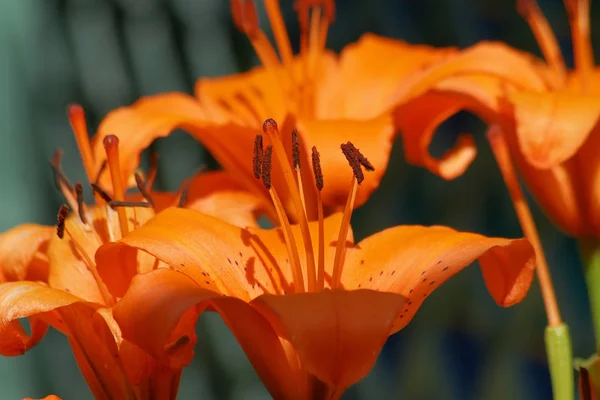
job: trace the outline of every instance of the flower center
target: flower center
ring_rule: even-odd
[[[292,131],[292,163],[288,160],[278,127],[274,119],[264,121],[263,130],[271,143],[263,149],[263,135],[257,135],[254,146],[253,164],[255,177],[262,180],[270,195],[282,229],[291,267],[295,292],[324,290],[325,272],[324,216],[321,194],[324,184],[320,161],[320,155],[316,147],[312,147],[312,164],[317,196],[318,233],[317,262],[315,263],[315,253],[306,215],[305,197],[303,195],[300,171],[300,151],[297,131]],[[331,283],[332,288],[339,287],[345,259],[346,241],[358,187],[364,179],[363,168],[373,172],[373,166],[350,141],[340,146],[353,171],[351,186],[340,226],[334,259]],[[288,216],[277,192],[271,183],[272,156],[274,152],[282,172],[285,183],[292,198],[302,236],[306,259],[307,288],[304,284],[304,274],[298,250]],[[292,169],[296,172],[295,176]]]
[[[234,22],[240,31],[247,35],[262,65],[275,76],[289,109],[305,114],[310,114],[314,111],[317,71],[325,48],[329,25],[333,22],[335,11],[334,0],[296,0],[294,7],[297,11],[300,30],[300,71],[298,75],[293,65],[294,58],[289,36],[282,16],[279,0],[264,0],[264,4],[276,44],[279,56],[260,26],[254,0],[231,0],[231,9]]]
[[[146,182],[140,173],[136,173],[136,183],[146,202],[125,202],[125,192],[119,164],[118,137],[109,134],[104,140],[107,158],[98,176],[106,166],[110,169],[114,199],[98,185],[94,172],[94,158],[92,153],[83,109],[79,105],[69,106],[68,114],[78,145],[85,169],[95,197],[95,205],[87,206],[84,201],[84,187],[79,181],[73,186],[62,170],[60,162],[62,155],[61,149],[56,151],[50,162],[57,185],[67,203],[60,207],[57,218],[57,235],[61,240],[66,236],[87,267],[97,284],[106,304],[111,305],[115,300],[98,274],[94,260],[94,253],[100,244],[117,240],[128,233],[130,225],[135,226],[140,224],[135,210],[128,216],[126,207],[152,207],[153,203],[150,193],[153,181],[156,174],[155,159],[153,163]],[[77,218],[68,218],[69,209],[76,211]],[[119,228],[115,229],[117,221]]]

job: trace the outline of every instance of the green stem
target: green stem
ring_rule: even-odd
[[[595,335],[597,350],[600,350],[600,242],[596,241],[587,241],[583,240],[579,242],[580,248],[580,252],[583,260],[585,276],[588,290],[588,296],[590,304]]]
[[[573,400],[575,391],[574,386],[574,377],[573,362],[570,337],[568,327],[564,323],[557,326],[547,326],[545,330],[545,342],[552,384],[553,394],[554,400]]]

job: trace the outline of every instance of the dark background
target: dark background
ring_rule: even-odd
[[[191,92],[198,76],[218,76],[246,70],[257,62],[247,39],[233,28],[227,0],[5,0],[0,2],[0,165],[0,230],[25,222],[54,224],[60,197],[54,188],[47,162],[55,148],[65,149],[64,169],[75,180],[85,177],[65,113],[67,104],[75,101],[85,106],[92,129],[110,109],[133,102],[137,97],[167,91]],[[551,392],[543,342],[545,317],[537,283],[523,302],[511,309],[499,309],[487,293],[478,269],[473,267],[456,277],[428,299],[411,324],[389,340],[374,370],[364,381],[349,390],[344,399],[402,398],[407,399],[551,399]],[[358,239],[394,224],[442,224],[489,235],[515,237],[522,235],[507,193],[483,136],[484,125],[472,115],[460,114],[443,125],[433,143],[433,152],[439,154],[452,143],[457,132],[474,132],[481,152],[473,166],[458,180],[446,182],[424,170],[406,164],[399,139],[395,145],[390,166],[379,191],[354,215],[354,228]],[[513,0],[341,0],[337,2],[337,18],[329,33],[328,46],[337,50],[368,32],[439,46],[469,46],[481,40],[502,40],[513,46],[540,54],[527,24],[518,16]],[[197,347],[197,357],[183,375],[179,398],[226,399],[265,399],[269,397],[245,357],[217,315],[205,315],[198,324],[198,332],[207,339]],[[91,398],[64,337],[54,331],[24,357],[0,359],[0,399],[12,399],[56,393],[67,400]],[[584,357],[593,351],[592,331],[583,278],[574,242],[562,236],[538,210],[534,208],[565,320],[571,328],[575,356]],[[215,165],[199,143],[179,132],[152,145],[161,153],[158,185],[173,190],[201,164]],[[539,1],[557,35],[568,63],[572,64],[568,21],[561,0]],[[296,18],[291,7],[292,0],[281,0],[293,42],[297,44]],[[599,8],[593,9],[597,21]]]

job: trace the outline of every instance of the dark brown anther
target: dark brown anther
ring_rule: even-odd
[[[323,179],[323,175],[320,162],[320,155],[315,145],[312,148],[312,162],[313,170],[315,178],[315,183],[318,190],[321,191],[323,188],[324,183]]]
[[[61,188],[61,184],[65,186],[70,192],[73,192],[74,188],[73,186],[62,170],[61,164],[61,160],[63,152],[58,148],[54,153],[49,163],[53,171],[55,184],[59,191]]]
[[[348,143],[340,145],[340,147],[344,155],[348,161],[352,169],[358,184],[362,183],[364,179],[364,174],[361,167],[356,150],[352,144],[348,142]]]
[[[83,187],[81,183],[77,182],[75,186],[76,199],[78,207],[78,211],[77,211],[81,221],[83,224],[87,224],[84,207],[83,191]]]
[[[69,207],[65,204],[63,204],[59,209],[57,216],[57,236],[61,239],[63,239],[65,230],[65,221],[68,215],[69,211]]]
[[[149,208],[153,206],[150,203],[141,201],[126,201],[110,200],[112,201],[108,202],[109,206],[114,209],[114,208],[123,207],[138,207]]]
[[[265,150],[263,157],[262,168],[261,167],[262,177],[263,183],[267,190],[271,190],[271,168],[272,150],[272,146],[268,145]]]
[[[104,160],[101,165],[99,170],[93,183],[96,184],[98,184],[101,176],[107,166],[107,160]]]
[[[134,174],[137,187],[141,194],[148,203],[153,207],[155,206],[152,198],[150,194],[146,189],[144,180],[140,173],[136,172]]]
[[[99,185],[95,183],[91,183],[92,190],[100,196],[105,202],[109,203],[113,200],[112,199]]]
[[[254,175],[256,179],[261,179],[261,173],[263,154],[263,139],[262,135],[256,135],[254,143],[254,150],[253,163]]]
[[[367,171],[374,171],[375,169],[374,167],[366,157],[353,145],[349,142],[347,143],[351,144],[355,151],[359,162]]]
[[[300,171],[300,156],[299,139],[297,130],[294,128],[292,131],[292,150],[293,166],[296,171]]]
[[[185,179],[182,185],[181,194],[179,200],[178,205],[179,209],[184,207],[188,197],[191,183],[192,180],[188,178],[189,179]]]

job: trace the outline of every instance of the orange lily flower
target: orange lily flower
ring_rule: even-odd
[[[129,341],[122,339],[121,332],[112,315],[112,308],[124,293],[133,275],[166,266],[141,253],[131,270],[110,269],[101,271],[96,266],[94,255],[100,245],[119,239],[151,218],[156,212],[173,205],[199,210],[241,226],[256,226],[255,217],[259,203],[255,197],[244,191],[223,172],[200,174],[191,180],[181,194],[151,192],[154,168],[146,179],[139,173],[135,174],[142,201],[133,196],[125,197],[119,164],[118,137],[106,135],[105,141],[107,165],[113,179],[111,186],[114,200],[98,184],[92,184],[96,197],[96,205],[86,205],[83,200],[83,186],[79,183],[72,185],[60,169],[60,151],[51,162],[57,183],[70,206],[63,205],[59,211],[57,228],[32,224],[22,225],[0,235],[0,354],[7,356],[21,355],[40,341],[50,325],[64,333],[68,338],[79,366],[94,396],[99,399],[115,399],[174,398],[177,392],[181,370],[166,368]],[[92,171],[91,149],[82,108],[73,105],[68,111],[87,172]],[[18,319],[29,318],[32,332],[27,334]],[[94,182],[94,175],[88,175],[89,182]],[[69,207],[76,212],[69,215]]]
[[[263,149],[261,135],[255,141],[253,162],[255,176],[261,179],[272,200],[281,224],[275,229],[241,228],[193,210],[170,208],[160,213],[147,223],[121,240],[102,246],[95,255],[99,268],[131,269],[135,262],[135,250],[149,254],[172,267],[135,276],[123,298],[113,309],[124,337],[175,369],[190,361],[194,344],[181,326],[207,309],[219,312],[239,342],[271,395],[278,399],[338,399],[347,388],[361,379],[370,371],[387,337],[407,325],[425,299],[444,282],[474,261],[479,260],[485,282],[492,296],[499,305],[510,306],[522,300],[532,282],[534,263],[533,249],[526,239],[489,238],[477,234],[458,232],[446,227],[400,226],[384,230],[354,245],[350,221],[358,187],[374,166],[349,142],[340,147],[353,172],[344,210],[324,218],[319,194],[330,181],[324,181],[319,152],[314,147],[312,159],[319,219],[308,223],[301,213],[299,225],[291,224],[271,179],[273,162],[288,182],[288,187],[300,196],[279,130],[274,120],[266,120],[263,129],[271,144]]]
[[[413,86],[404,88],[397,98],[413,98],[399,108],[398,124],[403,132],[407,159],[449,179],[459,176],[473,160],[476,153],[474,141],[464,134],[453,150],[441,160],[435,160],[429,154],[427,148],[436,129],[444,120],[461,109],[473,111],[488,123],[498,125],[502,130],[511,149],[512,156],[528,186],[544,210],[562,230],[575,237],[600,238],[600,184],[597,177],[600,166],[596,156],[600,140],[600,70],[594,66],[589,29],[589,0],[565,0],[571,26],[575,59],[575,69],[567,70],[554,34],[535,0],[519,0],[518,5],[521,13],[530,25],[545,58],[545,62],[499,43],[481,43],[422,72]]]
[[[339,175],[322,191],[325,215],[343,208],[346,196],[344,183],[351,179],[351,173],[342,166],[347,162],[337,149],[338,142],[349,140],[372,156],[375,172],[366,177],[357,195],[355,206],[363,204],[378,185],[386,168],[395,132],[391,112],[396,88],[414,72],[452,53],[455,49],[435,50],[429,46],[389,45],[393,41],[369,34],[347,47],[338,55],[325,49],[328,28],[334,17],[334,0],[299,0],[295,2],[301,31],[300,54],[293,55],[278,0],[263,0],[275,39],[279,56],[260,27],[253,0],[231,0],[231,6],[234,22],[248,38],[263,65],[248,72],[214,79],[204,78],[198,80],[195,89],[195,98],[181,93],[169,93],[146,97],[129,107],[124,107],[111,112],[100,125],[97,140],[94,146],[96,154],[103,152],[101,142],[104,135],[114,133],[119,135],[123,147],[121,163],[128,177],[137,165],[140,152],[158,137],[166,136],[176,128],[182,128],[201,141],[225,169],[231,173],[246,189],[263,198],[272,220],[278,219],[264,187],[252,178],[252,165],[243,152],[251,145],[262,121],[270,117],[282,122],[281,127],[286,143],[290,143],[293,129],[297,128],[300,138],[298,150],[302,162],[310,160],[310,149],[316,145],[323,153],[323,167]],[[297,217],[294,202],[278,170],[273,172],[273,183],[279,190],[283,205],[294,221]],[[316,194],[310,169],[297,177],[307,198],[314,200]],[[310,221],[317,218],[314,202],[309,202],[306,212]]]

